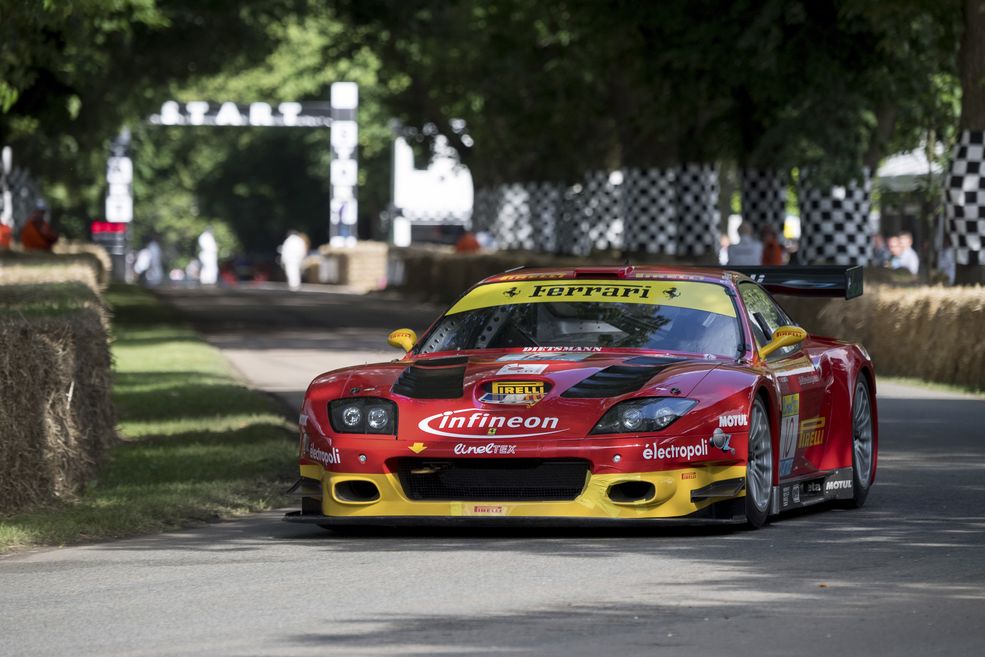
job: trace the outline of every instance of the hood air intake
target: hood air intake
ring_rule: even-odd
[[[565,398],[601,398],[617,396],[638,390],[642,387],[655,375],[665,367],[658,366],[634,366],[614,365],[602,369],[566,390],[561,396]]]
[[[394,384],[392,389],[393,393],[416,399],[455,399],[463,397],[463,382],[466,368],[464,364],[456,366],[435,366],[433,361],[427,364],[421,363],[410,366],[403,371]]]

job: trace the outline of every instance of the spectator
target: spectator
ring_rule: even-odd
[[[218,278],[218,247],[212,232],[211,227],[207,227],[198,238],[199,256],[199,261],[201,265],[200,274],[200,281],[202,285],[215,285]]]
[[[901,268],[900,259],[902,252],[902,248],[900,238],[894,235],[889,237],[887,241],[888,249],[890,255],[887,263],[890,268],[895,269]]]
[[[465,231],[457,241],[455,245],[455,249],[456,253],[475,253],[479,251],[481,247],[476,235],[469,231]]]
[[[884,267],[888,265],[891,257],[891,254],[881,233],[876,233],[872,239],[872,262],[873,266]]]
[[[143,281],[149,286],[155,286],[160,285],[164,277],[164,273],[160,247],[156,239],[151,238],[146,247],[138,252],[136,260],[134,264],[134,272],[139,275],[143,275]]]
[[[919,270],[919,257],[913,248],[913,239],[911,233],[901,233],[899,237],[901,252],[899,258],[899,268],[907,269],[911,274],[916,275]]]
[[[9,249],[12,241],[13,232],[10,226],[0,223],[0,249]]]
[[[37,209],[30,216],[25,224],[21,229],[20,237],[23,247],[27,250],[51,251],[59,236],[52,228],[46,218],[47,207],[43,203],[39,203]]]
[[[763,248],[761,265],[766,266],[780,266],[785,264],[785,253],[783,248],[779,241],[776,231],[771,226],[764,226],[761,232]]]
[[[298,232],[291,230],[283,243],[279,248],[281,255],[281,262],[284,269],[288,284],[291,290],[296,290],[300,288],[301,280],[301,265],[304,259],[307,254],[308,248],[304,239]]]
[[[719,237],[719,243],[718,260],[720,265],[724,266],[728,264],[728,249],[730,244],[729,239],[727,234],[721,234]]]
[[[760,266],[763,256],[763,244],[753,236],[752,226],[744,222],[740,226],[738,231],[739,235],[739,242],[728,246],[727,253],[729,266]]]

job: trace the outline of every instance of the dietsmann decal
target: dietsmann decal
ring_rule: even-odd
[[[508,411],[498,412],[493,410],[485,411],[469,408],[450,411],[446,411],[429,416],[419,422],[418,427],[421,431],[434,435],[459,438],[486,438],[490,435],[494,435],[498,438],[518,438],[548,435],[564,432],[567,428],[558,428],[559,418],[555,417],[505,415]],[[445,429],[474,429],[477,433],[457,433]],[[522,433],[512,433],[511,429],[525,430],[541,430]]]

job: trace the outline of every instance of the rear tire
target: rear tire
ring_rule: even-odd
[[[875,461],[874,454],[874,436],[873,432],[871,402],[868,381],[865,374],[860,374],[855,384],[852,406],[852,456],[853,478],[853,498],[847,501],[847,505],[852,508],[860,508],[865,504],[872,482]]]
[[[766,407],[761,398],[757,397],[752,406],[749,419],[749,437],[748,441],[745,507],[745,514],[748,527],[756,530],[768,523],[773,481],[773,436]]]

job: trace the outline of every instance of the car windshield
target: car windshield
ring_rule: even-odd
[[[537,347],[570,348],[626,348],[722,355],[734,354],[740,341],[740,331],[733,305],[722,286],[708,283],[577,281],[514,284],[499,283],[480,286],[461,299],[438,323],[422,344],[421,353],[462,350]]]

